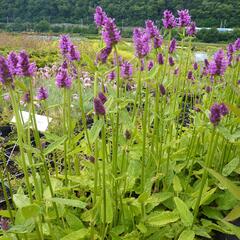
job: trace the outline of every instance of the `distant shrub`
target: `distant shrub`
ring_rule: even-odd
[[[38,32],[49,32],[50,28],[50,23],[46,20],[41,20],[37,25],[36,23],[34,30]]]

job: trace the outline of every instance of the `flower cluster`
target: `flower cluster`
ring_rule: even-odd
[[[221,119],[221,117],[226,116],[229,112],[228,108],[227,107],[224,103],[219,104],[215,103],[215,105],[214,103],[210,110],[210,116],[209,116],[211,123],[215,126],[217,126],[219,123]]]
[[[28,54],[24,51],[21,51],[18,56],[18,61],[16,70],[17,74],[18,75],[22,77],[30,77],[34,76],[35,73],[37,69],[35,63],[30,63]]]
[[[121,65],[121,77],[124,79],[128,79],[132,77],[133,72],[133,68],[132,64],[126,61],[124,61]]]
[[[177,43],[176,39],[172,39],[170,43],[169,49],[169,53],[172,54],[176,49]]]
[[[228,64],[228,62],[226,58],[225,57],[224,51],[221,49],[215,53],[213,61],[210,62],[208,68],[209,72],[211,75],[212,76],[222,76],[225,72],[227,68]]]
[[[186,27],[190,25],[191,21],[191,15],[190,17],[189,12],[186,8],[185,10],[182,10],[178,11],[179,18],[177,20],[177,25],[180,27]]]
[[[67,69],[60,67],[57,74],[55,83],[58,88],[70,88],[72,84],[72,80],[70,76],[69,77]]]
[[[95,23],[98,28],[103,26],[106,18],[107,18],[107,16],[105,12],[104,12],[100,6],[98,6],[95,11],[94,18]]]
[[[17,74],[17,70],[16,72],[18,61],[18,57],[16,53],[14,52],[10,52],[7,59],[9,68],[11,72],[11,73],[13,76]]]
[[[164,18],[162,20],[163,24],[166,29],[171,29],[176,27],[177,25],[176,19],[175,18],[171,11],[167,10],[165,10],[164,13]]]
[[[0,56],[0,82],[5,85],[11,84],[13,82],[13,78],[10,68],[9,68],[7,60],[2,56]]]
[[[46,100],[48,97],[48,90],[46,88],[42,87],[40,87],[37,92],[37,99],[41,101],[42,100]]]
[[[95,112],[97,115],[101,115],[104,116],[106,114],[106,110],[105,109],[104,104],[107,100],[107,97],[103,94],[105,93],[100,92],[97,97],[94,98],[94,108]]]
[[[73,44],[70,39],[68,35],[62,35],[60,38],[60,48],[61,54],[62,54],[64,58],[66,58],[70,61],[79,61],[80,59],[80,53]]]
[[[151,49],[149,42],[150,40],[148,35],[145,29],[138,28],[134,28],[133,33],[133,40],[135,48],[135,55],[139,58],[143,58],[148,55]]]

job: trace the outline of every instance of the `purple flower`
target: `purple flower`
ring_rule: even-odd
[[[237,84],[240,85],[240,80],[238,80]]]
[[[171,54],[176,50],[176,46],[177,44],[176,39],[172,39],[170,43],[169,49],[169,53]]]
[[[234,46],[234,47],[237,51],[240,50],[240,38],[239,38],[235,41]]]
[[[226,58],[225,57],[224,51],[221,48],[220,50],[216,52],[214,56],[214,60],[209,64],[209,73],[213,76],[217,75],[220,76],[224,75],[225,72],[227,68],[228,64],[228,62]]]
[[[159,87],[160,92],[163,97],[166,93],[166,90],[164,86],[162,85],[164,84],[160,84]]]
[[[235,51],[235,47],[234,44],[230,43],[227,47],[227,53],[228,61],[228,65],[231,65],[233,59],[233,55]]]
[[[209,86],[206,86],[205,89],[207,93],[210,93],[212,90],[213,89]]]
[[[7,62],[8,60],[8,65],[12,75],[16,75],[17,73],[18,55],[17,57],[17,54],[14,52],[10,52],[8,56]]]
[[[97,27],[103,27],[104,24],[107,17],[106,13],[104,12],[100,6],[96,7],[96,8],[94,16],[94,20]]]
[[[102,49],[97,55],[97,62],[106,63],[107,59],[110,54],[112,50],[112,48],[110,47],[106,47]]]
[[[178,75],[179,73],[179,68],[176,68],[174,71],[174,75]]]
[[[1,217],[0,221],[0,225],[2,230],[5,231],[9,230],[10,226],[9,225],[9,219]]]
[[[174,66],[175,64],[174,60],[172,56],[170,56],[168,60],[169,60],[169,64],[170,66]]]
[[[107,101],[107,97],[105,96],[103,92],[99,92],[98,96],[99,100],[100,98],[103,104]]]
[[[79,61],[80,59],[80,53],[72,43],[69,48],[69,53],[68,57],[70,61]]]
[[[209,65],[209,61],[206,59],[204,59],[204,64],[207,68]]]
[[[133,69],[132,64],[128,63],[130,62],[124,61],[121,66],[121,77],[125,79],[131,78],[133,73]]]
[[[103,40],[105,41],[107,47],[112,47],[117,44],[120,40],[121,39],[121,35],[119,29],[117,29],[117,27],[115,23],[115,20],[110,18],[106,18],[103,28],[102,33]]]
[[[153,40],[154,45],[154,49],[160,48],[162,45],[163,41],[163,37],[159,34],[160,35],[155,36]]]
[[[25,51],[21,51],[18,56],[17,73],[17,75],[24,77],[31,77],[35,74],[36,70],[36,66],[35,63],[31,63],[29,62],[29,58],[26,52]]]
[[[106,113],[106,111],[102,101],[100,98],[96,97],[95,99],[94,97],[94,109],[96,114],[99,115],[105,115]]]
[[[37,99],[40,100],[46,100],[48,97],[48,90],[46,88],[42,87],[40,87],[37,92]]]
[[[167,10],[165,10],[164,13],[164,18],[162,20],[163,24],[166,29],[171,29],[175,27],[176,27],[177,23],[176,24],[176,20],[171,11]]]
[[[68,65],[66,61],[66,60],[62,63],[61,68],[66,69],[68,69]]]
[[[154,64],[154,63],[151,59],[148,64],[148,71],[149,71],[153,68]]]
[[[195,79],[193,75],[193,72],[191,71],[189,71],[187,77],[189,80],[194,80]]]
[[[193,65],[194,70],[196,71],[198,68],[198,63],[196,61]]]
[[[111,81],[115,79],[116,78],[116,74],[115,71],[111,71],[108,75],[108,79]]]
[[[186,10],[182,10],[178,11],[179,18],[177,19],[177,23],[179,27],[186,27],[190,25],[191,21],[191,16],[189,14],[189,10],[185,9]]]
[[[70,88],[72,84],[72,81],[68,74],[67,69],[61,68],[60,68],[57,74],[55,83],[58,88]]]
[[[158,62],[161,66],[162,65],[164,64],[164,60],[163,55],[162,53],[159,53],[157,57]]]
[[[149,36],[149,38],[153,38],[157,36],[159,36],[159,32],[158,28],[154,25],[153,21],[149,20],[148,19],[145,23],[146,29],[146,31]]]
[[[227,107],[224,103],[220,104],[215,103],[215,105],[214,103],[210,110],[210,116],[209,116],[211,123],[215,126],[217,126],[219,123],[221,119],[221,116],[224,116],[228,114],[229,112],[228,108]]]
[[[60,37],[60,41],[59,41],[61,53],[64,57],[68,57],[67,56],[69,52],[70,47],[72,44],[70,39],[68,35],[61,35]]]
[[[133,33],[133,40],[135,48],[135,55],[139,58],[145,58],[143,57],[147,56],[151,49],[150,50],[149,39],[148,34],[143,30],[140,28],[134,28]]]
[[[11,71],[6,60],[3,56],[0,56],[0,82],[3,84],[9,84],[13,82],[13,79]]]
[[[187,35],[190,36],[195,36],[197,32],[196,27],[196,23],[195,22],[191,22],[189,26],[187,26],[186,31]]]
[[[227,106],[223,103],[222,102],[219,106],[220,110],[222,116],[227,116],[225,115],[229,114],[229,110]]]

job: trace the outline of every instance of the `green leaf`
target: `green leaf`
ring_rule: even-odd
[[[149,193],[145,192],[143,192],[138,198],[138,202],[141,203],[142,203],[146,202],[149,197]]]
[[[147,218],[146,223],[152,226],[158,227],[166,225],[170,223],[177,222],[175,221],[179,220],[179,216],[176,212],[164,211],[166,212],[154,213],[152,214]]]
[[[31,218],[35,218],[39,216],[40,214],[40,210],[41,212],[40,206],[39,206],[36,204],[31,204],[27,206],[24,206],[22,209],[22,215],[27,219]]]
[[[82,228],[84,228],[84,226],[81,220],[73,214],[69,212],[67,212],[66,215],[66,220],[70,228],[74,230],[78,230]]]
[[[212,175],[225,187],[239,200],[240,200],[240,187],[239,187],[236,185],[231,181],[225,177],[221,175],[215,171],[211,169],[207,169],[211,175]]]
[[[10,218],[10,214],[8,210],[0,210],[0,216],[8,218]],[[15,215],[16,211],[12,210],[11,210],[13,215]]]
[[[13,200],[17,208],[22,208],[29,205],[30,204],[30,200],[26,195],[22,194],[14,194],[13,196]]]
[[[72,232],[71,233],[67,235],[60,239],[63,240],[79,240],[83,239],[87,237],[89,233],[89,230],[87,229],[80,229],[80,230]]]
[[[176,197],[174,199],[176,206],[181,218],[181,220],[185,226],[191,226],[193,222],[193,216],[186,204],[180,199],[181,198]]]
[[[239,205],[235,207],[231,210],[231,211],[225,218],[226,221],[233,221],[239,218],[240,218],[240,207]]]
[[[70,199],[58,198],[50,198],[49,200],[56,203],[69,206],[83,209],[84,208],[88,205],[86,203],[79,200]]]
[[[64,136],[60,138],[56,141],[48,146],[45,150],[44,148],[44,154],[45,156],[52,152],[56,149],[59,149],[62,144],[66,141],[67,137],[68,136]]]
[[[178,240],[193,240],[195,236],[195,235],[194,231],[190,230],[184,230],[179,237]]]
[[[238,167],[239,163],[239,159],[240,158],[236,157],[230,161],[227,165],[225,165],[222,172],[223,176],[227,177],[228,176]]]
[[[103,126],[104,122],[104,121],[102,118],[100,119],[94,123],[91,129],[89,134],[89,138],[92,144],[93,143],[94,143],[98,137],[101,130]]]
[[[181,184],[179,177],[175,175],[173,179],[173,185],[174,191],[178,193],[182,191],[182,187]]]
[[[139,224],[135,226],[140,230],[140,232],[144,234],[147,233],[147,229],[145,225],[143,223],[139,223]]]
[[[111,223],[113,220],[113,209],[112,200],[110,196],[109,192],[106,192],[106,211],[107,209],[106,214],[106,221],[107,223]],[[103,220],[104,209],[103,204],[104,203],[102,198],[101,213],[101,219]]]

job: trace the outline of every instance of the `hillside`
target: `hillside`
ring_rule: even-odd
[[[161,20],[163,9],[169,9],[175,12],[177,9],[188,8],[197,24],[202,27],[218,27],[222,26],[229,27],[239,27],[240,17],[240,0],[137,0],[50,0],[0,0],[0,22],[36,22],[40,20],[45,19],[52,23],[59,23],[63,22],[88,24],[92,22],[92,14],[96,5],[101,5],[109,15],[115,17],[119,25],[132,26],[141,25],[145,19]]]

